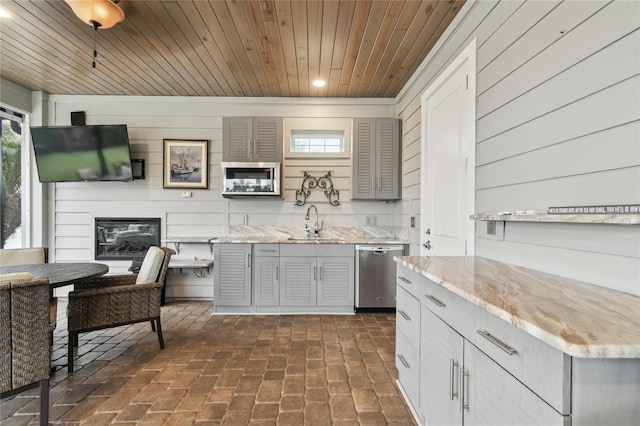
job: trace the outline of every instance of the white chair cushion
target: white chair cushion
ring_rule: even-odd
[[[22,248],[18,249],[4,249],[0,250],[0,266],[9,266],[31,264],[40,264],[45,263],[45,252],[43,248]]]
[[[19,280],[31,279],[35,277],[31,274],[27,272],[18,272],[16,273],[12,273],[0,275],[0,283],[5,283],[14,281]]]
[[[165,254],[163,250],[155,246],[151,246],[145,256],[136,280],[136,284],[149,283],[156,282]]]

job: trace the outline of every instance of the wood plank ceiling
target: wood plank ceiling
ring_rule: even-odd
[[[125,20],[111,29],[99,30],[96,36],[98,57],[96,68],[92,68],[94,28],[80,21],[63,0],[0,0],[0,6],[11,14],[11,18],[0,18],[0,77],[32,90],[53,94],[102,95],[292,97],[395,97],[417,68],[462,6],[465,0],[409,1],[400,0],[380,1],[348,0],[304,1],[300,0],[218,1],[123,0],[118,3],[125,13]],[[324,88],[316,88],[310,83],[318,77],[328,82]]]

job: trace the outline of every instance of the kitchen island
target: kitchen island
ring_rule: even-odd
[[[400,385],[419,422],[430,424],[541,424],[547,425],[637,424],[640,410],[640,297],[554,275],[478,257],[396,257],[398,305],[396,355]]]

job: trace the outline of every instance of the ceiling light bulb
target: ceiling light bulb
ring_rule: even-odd
[[[11,14],[5,9],[0,7],[0,18],[11,18]]]
[[[125,16],[121,8],[110,0],[65,0],[69,5],[77,16],[84,22],[92,26],[96,23],[98,28],[103,29],[108,29],[123,21]]]
[[[318,87],[324,87],[326,84],[327,83],[323,80],[319,79],[312,81],[313,86]]]

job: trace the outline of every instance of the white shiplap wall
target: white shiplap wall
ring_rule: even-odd
[[[393,117],[393,100],[195,98],[68,96],[51,95],[49,105],[51,126],[70,124],[70,111],[85,111],[87,124],[127,124],[133,158],[143,158],[146,163],[146,179],[129,182],[69,183],[52,185],[53,215],[50,239],[55,261],[92,261],[94,257],[93,225],[95,217],[161,217],[162,238],[217,236],[226,235],[228,226],[245,222],[250,225],[285,225],[299,224],[302,230],[306,207],[294,206],[296,185],[301,185],[302,169],[312,171],[337,170],[335,183],[340,192],[340,206],[330,206],[321,190],[313,191],[310,201],[318,206],[320,217],[329,226],[366,225],[366,216],[376,215],[378,225],[396,226],[395,203],[350,201],[350,156],[339,160],[285,158],[284,177],[285,199],[258,198],[228,199],[221,197],[220,163],[222,159],[222,116],[268,116],[297,117],[296,122],[304,124],[305,119],[357,117]],[[163,189],[163,139],[205,139],[210,141],[210,166],[209,190],[192,190],[193,198],[181,198],[182,189]],[[186,270],[182,274],[170,273],[168,284],[168,297],[213,298],[212,274],[200,279]],[[205,244],[181,244],[179,258],[211,258],[209,247]],[[124,272],[130,266],[130,261],[109,261],[110,272]]]
[[[420,97],[429,85],[474,37],[477,42],[476,204],[477,212],[528,210],[546,210],[549,206],[640,203],[640,1],[482,1],[468,2],[398,98],[397,113],[403,120],[403,225],[408,226],[410,216],[419,216],[420,188]],[[487,236],[485,222],[476,222],[476,254],[633,293],[640,294],[640,226],[521,223],[506,222],[504,242]],[[410,230],[411,254],[418,253],[419,228]]]

